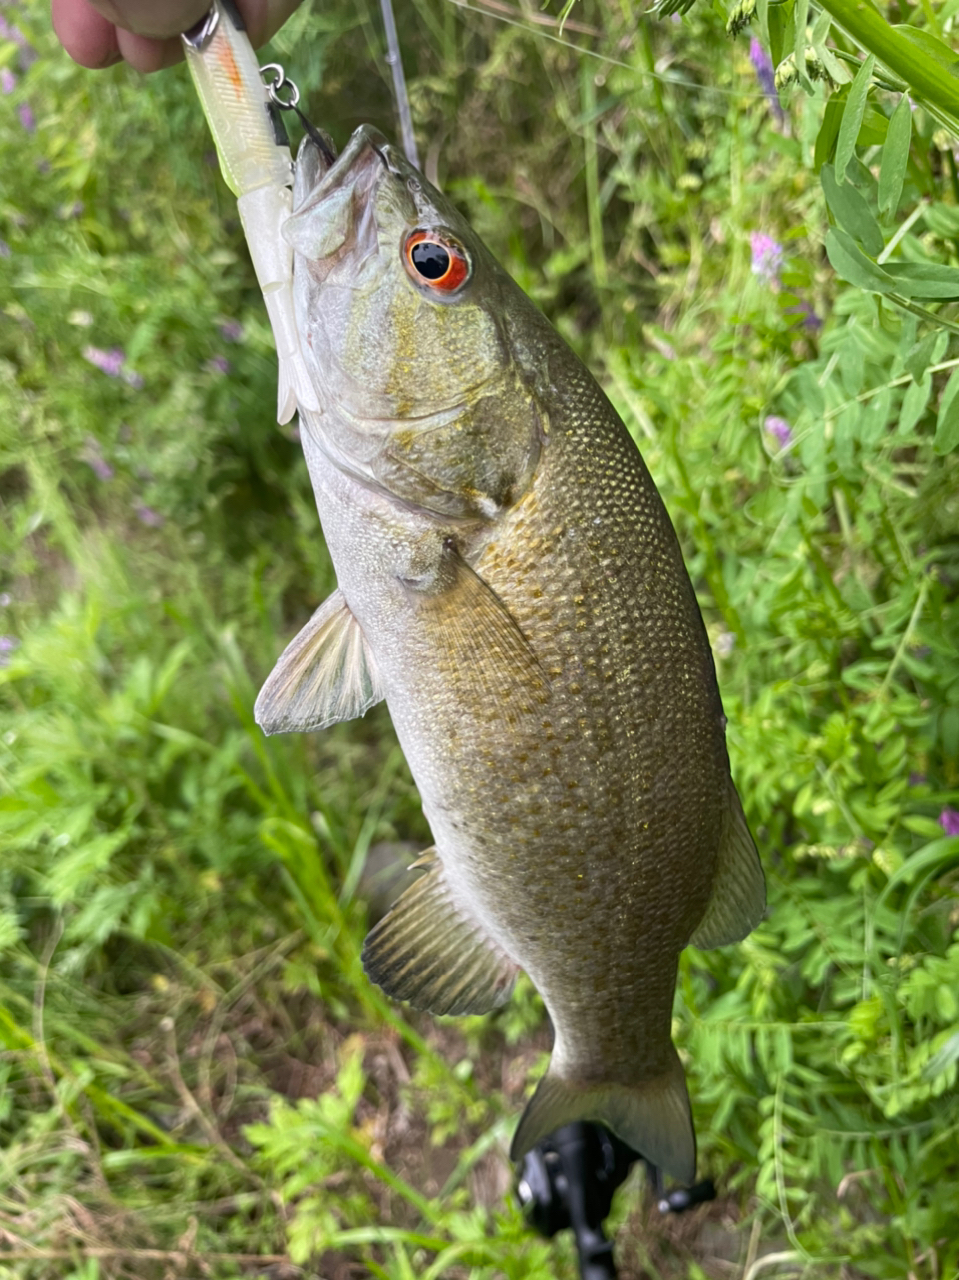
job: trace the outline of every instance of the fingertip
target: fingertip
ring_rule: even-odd
[[[54,31],[67,54],[79,65],[91,69],[105,68],[119,61],[122,55],[120,50],[114,25],[84,0],[51,0],[51,17]]]
[[[139,35],[119,28],[116,35],[121,56],[137,71],[148,74],[167,68],[182,60],[183,56],[182,42],[178,36],[167,39],[156,39]]]

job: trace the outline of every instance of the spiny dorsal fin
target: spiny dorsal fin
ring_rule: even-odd
[[[705,914],[690,939],[692,945],[702,949],[709,949],[741,941],[761,921],[765,908],[765,881],[757,850],[746,821],[738,794],[730,778],[728,786],[728,797],[713,889]]]
[[[564,1078],[557,1073],[552,1065],[537,1087],[520,1120],[511,1145],[510,1158],[515,1163],[556,1129],[575,1121],[591,1121],[602,1123],[652,1163],[681,1182],[691,1184],[695,1178],[696,1142],[683,1069],[674,1048],[670,1045],[671,1056],[667,1071],[658,1077],[628,1085],[615,1082],[595,1083]]]
[[[398,900],[366,938],[361,956],[367,976],[393,998],[434,1014],[479,1014],[488,1012],[509,1000],[518,969],[476,922],[453,901],[436,850],[429,850],[413,866],[431,866]]]
[[[282,732],[307,732],[320,729],[336,722],[360,716],[384,696],[377,670],[362,631],[338,588],[320,607],[284,651],[257,698],[254,710],[255,719],[267,734]]]

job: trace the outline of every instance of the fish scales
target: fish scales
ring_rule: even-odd
[[[363,953],[368,973],[392,995],[438,1013],[483,1012],[506,1000],[518,969],[526,970],[546,1004],[555,1030],[551,1062],[513,1138],[515,1157],[573,1118],[601,1120],[655,1163],[687,1182],[695,1175],[695,1143],[683,1072],[669,1033],[678,957],[686,944],[719,945],[745,936],[764,911],[763,874],[729,774],[723,714],[706,632],[668,515],[633,441],[596,381],[490,255],[455,209],[372,130],[360,129],[332,169],[307,147],[298,160],[293,214],[284,232],[294,249],[296,318],[320,410],[301,412],[301,437],[339,587],[285,652],[257,701],[257,717],[267,730],[313,728],[358,713],[384,696],[418,787],[436,845],[421,860],[425,873],[369,936]],[[460,272],[447,296],[435,271]]]

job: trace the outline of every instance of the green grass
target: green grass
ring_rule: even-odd
[[[18,1280],[164,1280],[168,1276],[573,1277],[571,1246],[530,1236],[511,1198],[506,1139],[550,1038],[529,985],[491,1018],[434,1021],[389,1004],[360,972],[371,847],[430,843],[415,791],[384,711],[310,738],[265,739],[251,720],[254,696],[280,650],[333,584],[303,463],[293,434],[272,424],[275,369],[268,327],[236,219],[186,74],[83,73],[60,52],[38,1],[14,16],[41,56],[24,73],[16,44],[0,42],[0,59],[19,79],[0,112],[0,415],[0,634],[10,637],[0,677],[0,1276]],[[874,89],[858,136],[831,127],[821,82],[778,123],[722,13],[701,7],[676,24],[589,2],[570,18],[601,33],[508,23],[436,0],[416,0],[399,14],[422,153],[497,255],[602,378],[642,449],[677,526],[717,652],[733,767],[768,872],[770,915],[741,947],[684,955],[675,1019],[700,1133],[701,1169],[720,1182],[720,1201],[682,1220],[660,1220],[636,1177],[618,1199],[613,1220],[623,1277],[949,1277],[959,1270],[959,897],[959,838],[946,836],[939,815],[959,802],[959,469],[942,392],[957,358],[951,306],[919,296],[911,312],[837,278],[825,254],[829,215],[818,170],[859,140],[847,177],[861,204],[832,207],[841,229],[870,209],[906,289],[914,266],[953,272],[959,253],[955,162],[939,118],[915,112],[901,204],[880,216],[880,141],[899,94]],[[376,5],[316,4],[275,45],[316,119],[341,142],[363,118],[394,132]],[[751,270],[754,232],[783,245],[777,284]],[[788,5],[766,17],[782,55],[796,38]],[[125,353],[118,377],[91,364],[89,348]],[[915,20],[949,40],[951,5]],[[785,445],[763,425],[771,415],[789,423]]]

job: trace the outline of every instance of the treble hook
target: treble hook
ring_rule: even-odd
[[[288,78],[282,65],[277,63],[268,63],[259,68],[260,74],[265,77],[271,73],[273,78],[264,84],[270,104],[282,111],[292,110],[297,116],[311,140],[319,149],[328,165],[333,165],[336,160],[336,152],[330,139],[310,122],[298,106],[300,96],[298,86]],[[285,99],[280,94],[283,89],[288,89],[288,95]]]

